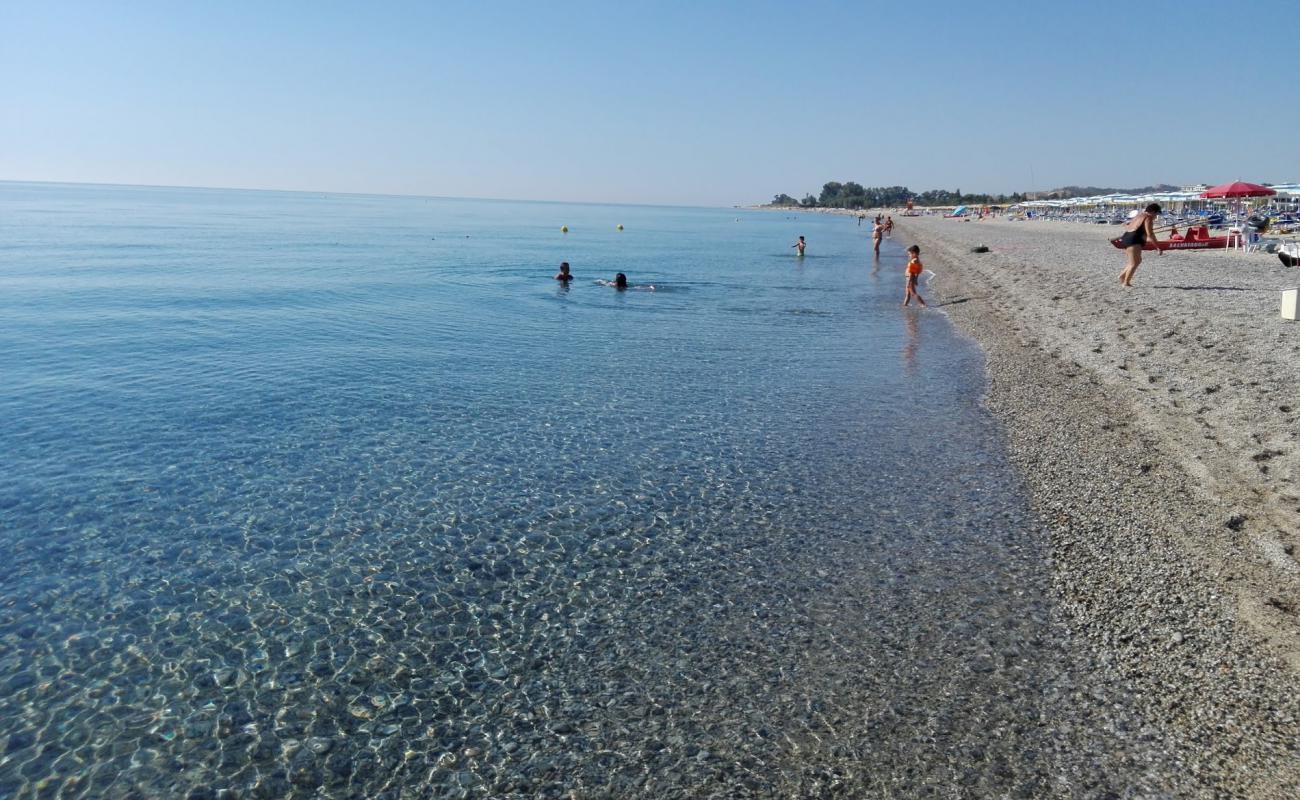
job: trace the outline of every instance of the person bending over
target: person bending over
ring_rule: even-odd
[[[1144,211],[1136,215],[1129,223],[1119,242],[1126,252],[1127,266],[1118,278],[1122,286],[1131,287],[1131,281],[1142,260],[1142,251],[1148,242],[1155,242],[1154,221],[1161,212],[1161,206],[1152,202]],[[1157,253],[1163,256],[1163,251],[1157,249]]]

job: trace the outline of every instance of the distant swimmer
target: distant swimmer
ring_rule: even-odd
[[[573,277],[570,271],[570,266],[568,262],[562,262],[559,267],[559,272],[554,279],[563,283],[567,284]]]
[[[885,231],[885,227],[878,217],[873,225],[872,232],[873,250],[876,255],[879,255],[881,243]]]
[[[798,242],[791,246],[797,250],[797,256],[801,257],[805,255],[806,244],[805,237],[801,235],[799,238]]]
[[[629,286],[626,275],[620,272],[616,274],[615,278],[612,282],[602,279],[596,279],[597,284],[614,288],[620,291],[625,291]]]
[[[596,280],[597,284],[614,288],[619,291],[624,291],[628,289],[634,289],[642,291],[655,291],[656,287],[650,284],[644,285],[637,285],[629,284],[628,280],[625,274],[620,272],[616,274],[615,278],[612,282],[601,279]]]
[[[922,307],[927,307],[926,302],[917,290],[917,282],[924,269],[919,257],[920,249],[918,245],[913,245],[906,249],[911,256],[906,269],[906,283],[905,298],[902,305],[905,307],[909,306],[913,295]]]

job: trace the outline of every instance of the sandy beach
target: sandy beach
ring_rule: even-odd
[[[924,263],[938,275],[925,296],[982,344],[987,354],[990,379],[987,404],[1005,423],[1013,459],[1030,486],[1036,510],[1050,536],[1056,623],[1080,673],[1099,707],[1133,717],[1109,733],[1122,751],[1140,737],[1172,756],[1155,779],[1172,796],[1279,798],[1300,796],[1300,569],[1295,548],[1300,536],[1300,441],[1300,324],[1279,319],[1280,289],[1300,285],[1300,271],[1284,269],[1275,256],[1222,251],[1147,254],[1130,290],[1118,285],[1124,255],[1107,242],[1115,227],[1066,223],[957,220],[895,215],[894,241],[921,244]],[[986,244],[990,253],[969,252]]]

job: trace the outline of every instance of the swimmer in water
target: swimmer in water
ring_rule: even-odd
[[[872,231],[873,251],[878,257],[882,239],[885,231],[885,227],[878,217],[874,224]]]
[[[797,250],[797,256],[801,257],[805,255],[806,244],[805,237],[801,235],[797,243],[791,246]]]
[[[568,262],[562,262],[559,267],[559,272],[554,279],[567,285],[568,282],[574,278],[570,272],[570,266]]]
[[[637,285],[629,284],[625,273],[617,273],[613,282],[600,279],[596,281],[597,284],[614,288],[619,291],[625,291],[629,289],[636,289],[640,291],[655,291],[656,287],[650,284],[644,285]]]

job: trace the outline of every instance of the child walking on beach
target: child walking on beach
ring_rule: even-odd
[[[913,295],[917,299],[921,307],[928,307],[925,301],[917,290],[917,282],[924,268],[919,258],[920,249],[918,245],[913,245],[906,249],[911,256],[906,269],[906,283],[905,298],[902,305],[905,307],[909,306]]]

